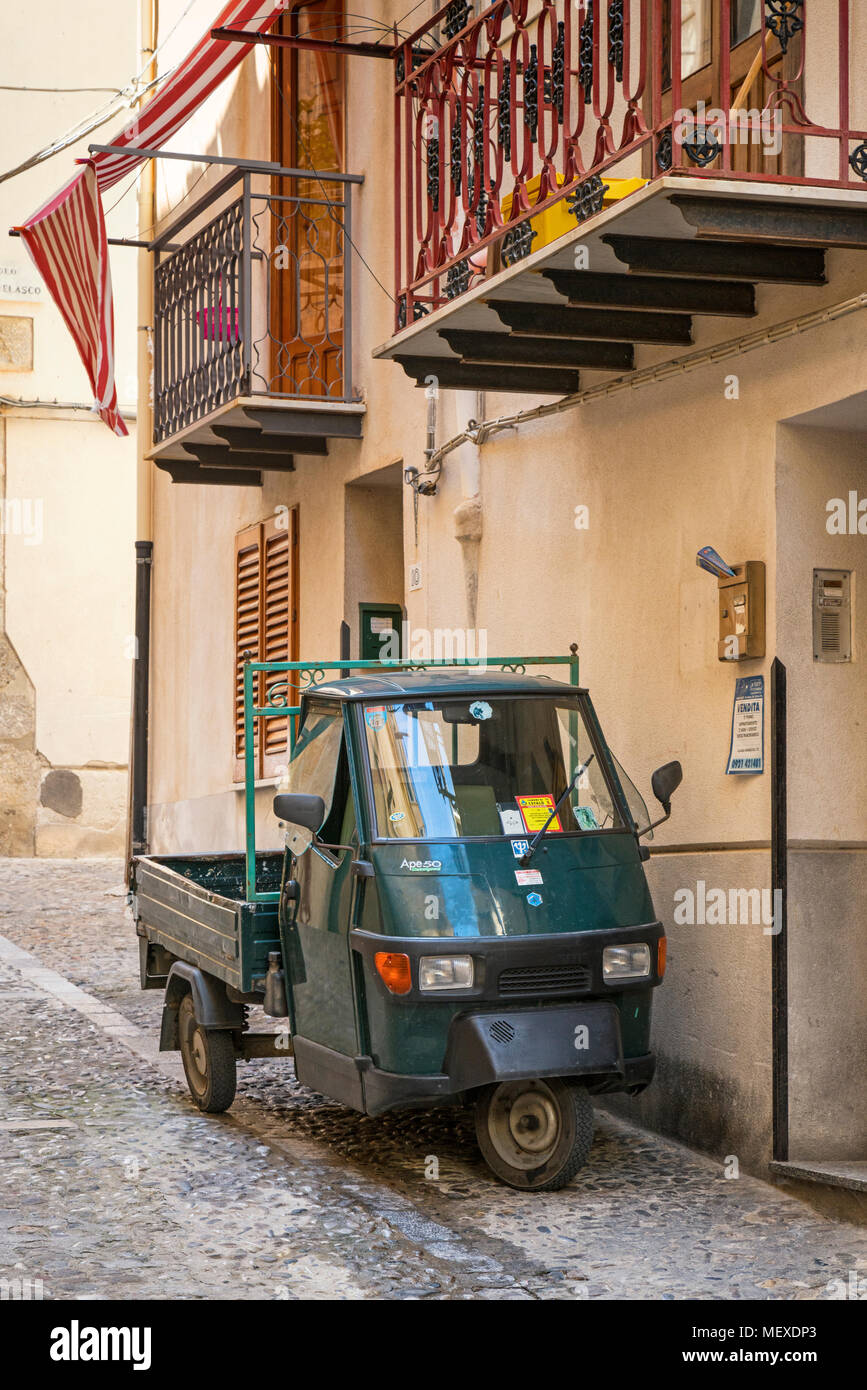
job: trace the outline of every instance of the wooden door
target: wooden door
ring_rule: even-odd
[[[744,110],[762,110],[779,77],[792,77],[800,65],[800,35],[791,38],[785,55],[773,33],[767,31],[765,64],[770,71],[770,79],[756,62],[761,43],[760,4],[755,0],[732,0],[730,33],[723,35],[720,5],[713,0],[684,0],[682,7],[682,70],[681,109],[695,112],[700,101],[709,109],[730,111],[737,100]],[[760,140],[740,138],[731,148],[731,170],[753,175],[782,173],[795,176],[803,169],[803,142],[784,137],[779,153],[767,152]],[[663,80],[662,114],[665,121],[672,117],[671,63],[672,47],[671,0],[662,0]],[[729,90],[722,92],[721,57],[724,44],[729,47]],[[791,112],[784,107],[780,120],[791,123]],[[720,168],[720,157],[701,167]],[[684,167],[693,168],[693,162],[687,156]]]
[[[283,201],[274,205],[280,231],[277,240],[287,251],[272,271],[273,389],[282,394],[324,396],[343,395],[344,268],[344,242],[339,210],[333,214],[329,205],[341,199],[341,185],[315,179],[275,180]],[[279,49],[277,55],[274,103],[275,158],[286,167],[343,172],[345,153],[345,60],[332,52]],[[279,32],[328,40],[343,38],[343,0],[301,0],[281,18]]]

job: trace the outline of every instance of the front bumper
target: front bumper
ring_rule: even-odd
[[[582,932],[516,937],[395,937],[354,929],[350,934],[352,950],[362,959],[373,1055],[342,1060],[354,1071],[344,1091],[349,1103],[373,1115],[394,1108],[447,1103],[492,1082],[548,1076],[580,1077],[591,1092],[616,1091],[637,1094],[651,1081],[656,1059],[648,1052],[650,996],[661,980],[657,972],[657,944],[664,931],[659,922]],[[475,980],[471,989],[424,992],[418,988],[418,959],[424,955],[472,955]],[[603,947],[644,940],[651,948],[652,974],[637,980],[607,982],[602,976]],[[410,957],[412,988],[404,995],[390,994],[375,968],[374,953],[384,950],[403,953]],[[411,1056],[413,1039],[429,1032],[428,1063],[406,1072],[401,1065]],[[318,1087],[307,1058],[295,1055],[301,1082],[336,1095],[331,1072]],[[629,994],[628,1018],[622,1016],[623,995]],[[645,1027],[632,1026],[640,1008]]]
[[[450,1028],[443,1073],[422,1075],[395,1074],[375,1067],[369,1059],[358,1059],[366,1114],[377,1114],[390,1109],[444,1103],[493,1082],[554,1076],[581,1079],[593,1093],[617,1091],[636,1094],[650,1084],[656,1064],[653,1054],[625,1059],[622,1054],[619,1012],[613,1004],[601,1000],[578,1004],[461,1014],[455,1017]]]

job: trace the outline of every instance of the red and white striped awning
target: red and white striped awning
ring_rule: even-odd
[[[101,194],[136,169],[142,158],[134,154],[97,154],[91,159],[78,161],[83,166],[66,185],[20,227],[21,236],[75,342],[89,377],[99,416],[120,436],[128,433],[118,409],[114,364],[114,314],[108,249]],[[182,126],[208,96],[242,61],[252,46],[212,40],[210,30],[217,27],[241,27],[257,33],[265,32],[286,8],[286,0],[229,0],[203,37],[141,112],[109,143],[149,149],[161,148]]]

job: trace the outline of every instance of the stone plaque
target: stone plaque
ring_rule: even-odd
[[[33,371],[33,320],[29,317],[0,316],[0,371],[17,372]]]

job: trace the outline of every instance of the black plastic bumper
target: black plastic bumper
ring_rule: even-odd
[[[653,1076],[656,1061],[652,1053],[637,1058],[623,1058],[617,1007],[605,1000],[582,1003],[459,1015],[450,1028],[443,1073],[419,1075],[391,1073],[374,1067],[370,1059],[359,1059],[365,1111],[374,1115],[398,1107],[423,1106],[447,1102],[493,1082],[551,1076],[568,1077],[584,1081],[591,1093],[622,1092],[634,1094],[647,1087]]]

